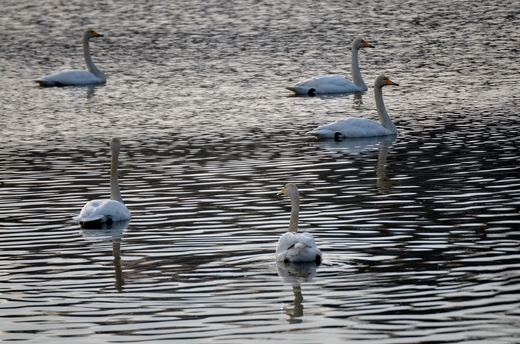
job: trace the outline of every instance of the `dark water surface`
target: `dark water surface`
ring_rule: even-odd
[[[164,341],[242,343],[249,342],[348,343],[520,343],[520,116],[520,3],[516,1],[467,1],[263,2],[249,1],[221,2],[204,0],[178,3],[154,1],[93,3],[3,1],[0,10],[0,265],[0,340],[7,342],[123,343]],[[386,106],[400,133],[395,137],[341,142],[315,142],[305,134],[314,127],[350,116],[376,118],[372,87],[365,94],[315,97],[292,97],[283,87],[316,74],[337,73],[350,77],[350,43],[358,35],[377,47],[360,53],[361,71],[368,85],[382,72],[402,86],[384,89]],[[120,181],[123,197],[132,214],[132,222],[101,230],[82,230],[71,219],[89,199],[109,197],[109,139],[115,135],[121,137]],[[289,224],[290,201],[275,195],[289,180],[298,184],[302,198],[300,228],[312,232],[325,258],[320,267],[276,265],[274,246]],[[91,41],[92,60],[109,77],[106,85],[90,87],[40,88],[30,80],[67,68],[82,68],[81,32],[89,25],[105,36]]]

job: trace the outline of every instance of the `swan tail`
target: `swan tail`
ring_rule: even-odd
[[[306,244],[298,242],[298,244],[297,242],[294,246],[295,249],[300,250],[304,249],[309,246],[306,245]]]
[[[297,95],[305,95],[312,96],[316,95],[316,89],[315,89],[311,87],[293,86],[288,86],[290,87],[286,87],[286,89],[291,91],[295,93]]]
[[[337,132],[327,129],[322,129],[318,128],[310,132],[307,133],[311,135],[312,135],[319,139],[331,139],[335,138],[335,133]]]
[[[106,216],[99,214],[101,215],[87,216],[82,216],[82,214],[79,215],[73,218],[73,220],[78,223],[93,223],[100,222],[98,223],[106,222],[107,218]]]
[[[37,83],[41,86],[54,86],[57,84],[54,81],[45,79],[37,79],[33,81]]]

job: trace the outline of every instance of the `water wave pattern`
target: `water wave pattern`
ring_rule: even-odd
[[[31,4],[7,1],[3,6],[0,66],[0,241],[1,341],[88,343],[111,342],[282,342],[321,343],[325,335],[331,343],[514,342],[520,339],[519,305],[520,185],[518,54],[520,5],[513,1],[463,2],[411,1],[402,2],[326,3],[234,2],[192,1],[182,5],[166,2],[102,3],[85,13],[81,2]],[[376,118],[372,89],[363,94],[314,97],[292,97],[283,87],[312,75],[330,73],[349,75],[349,46],[352,38],[361,35],[377,48],[360,54],[362,72],[368,85],[382,71],[402,86],[383,90],[387,107],[399,130],[398,137],[316,142],[305,134],[317,126],[350,116]],[[297,183],[301,193],[300,229],[311,232],[325,257],[321,266],[277,264],[273,258],[277,240],[288,228],[290,203],[276,193],[289,181]],[[83,230],[71,220],[88,200],[109,197],[110,137],[121,137],[120,187],[133,220],[99,230]],[[109,76],[106,86],[42,88],[32,84],[31,79],[65,68],[82,68],[79,33],[87,24],[106,36],[91,43],[94,62]]]

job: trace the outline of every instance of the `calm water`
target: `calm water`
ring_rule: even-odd
[[[356,3],[325,1],[260,2],[252,1],[222,2],[204,0],[179,3],[140,1],[131,5],[107,1],[86,7],[84,2],[2,2],[0,12],[0,251],[0,340],[7,342],[121,343],[170,341],[239,343],[276,342],[331,343],[520,343],[520,151],[519,83],[520,9],[519,1],[368,1]],[[337,73],[350,77],[350,43],[358,35],[377,47],[360,53],[361,71],[368,85],[382,72],[402,86],[384,89],[386,106],[400,132],[396,138],[317,143],[305,134],[314,127],[350,116],[376,118],[372,87],[365,94],[316,97],[293,97],[284,87],[314,74]],[[325,257],[322,266],[277,265],[274,258],[275,243],[288,227],[290,204],[276,194],[289,180],[298,184],[302,198],[301,228],[312,232]],[[81,230],[71,219],[89,199],[109,197],[109,139],[115,135],[121,137],[120,183],[124,199],[133,216],[131,222],[102,230]],[[94,63],[109,76],[106,85],[91,87],[41,88],[30,80],[66,68],[82,68],[81,32],[89,25],[106,36],[91,42]]]

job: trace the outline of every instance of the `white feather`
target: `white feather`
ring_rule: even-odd
[[[313,237],[309,232],[297,233],[293,233],[287,232],[280,237],[276,250],[276,258],[278,261],[305,262],[315,261],[317,256],[322,256],[321,252],[317,247]]]
[[[112,200],[92,200],[85,204],[81,211],[79,215],[73,218],[75,222],[95,222],[93,221],[107,222],[111,221],[115,222],[122,221],[130,219],[131,215],[126,206],[118,201]]]

